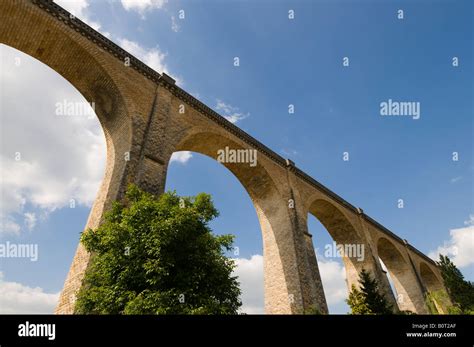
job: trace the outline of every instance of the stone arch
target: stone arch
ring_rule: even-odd
[[[46,65],[69,82],[90,103],[94,102],[94,109],[105,135],[107,155],[104,177],[87,222],[85,228],[96,228],[100,223],[103,213],[113,200],[117,199],[123,187],[123,178],[128,164],[124,159],[124,154],[132,149],[132,120],[129,116],[132,106],[122,94],[104,58],[100,58],[96,45],[54,17],[46,14],[38,7],[29,1],[0,1],[0,44],[5,45],[24,53]],[[84,273],[89,263],[90,254],[79,244],[56,309],[56,313],[72,313],[75,295],[81,284]]]
[[[287,241],[294,239],[288,208],[270,169],[267,167],[262,153],[258,152],[257,157],[257,165],[252,168],[249,164],[221,163],[237,178],[249,195],[256,211],[262,232],[264,267],[265,309],[266,313],[297,313],[304,304],[304,300],[300,282],[298,264],[299,260],[295,250],[295,244]],[[183,136],[173,148],[173,152],[180,151],[188,151],[200,153],[217,161],[217,151],[226,147],[230,149],[253,149],[217,130],[209,129],[204,132],[195,127],[194,130]],[[171,152],[167,156],[169,161]]]
[[[108,188],[112,174],[112,170],[116,167],[115,163],[116,153],[124,153],[128,147],[122,144],[131,144],[131,123],[126,115],[126,108],[122,98],[117,88],[99,84],[91,80],[89,85],[86,81],[79,78],[75,78],[69,73],[57,67],[57,63],[53,64],[49,59],[45,59],[36,52],[31,52],[20,45],[12,46],[3,42],[1,35],[0,36],[1,44],[15,50],[26,54],[32,58],[48,66],[54,73],[58,74],[65,79],[90,103],[94,105],[94,111],[98,119],[105,136],[107,155],[107,161],[106,170],[102,186]],[[101,69],[97,61],[94,65],[98,68],[92,72],[98,76],[102,75],[101,79],[109,79],[108,83],[113,83],[104,71],[100,71]],[[119,114],[123,118],[120,122],[115,119]],[[110,98],[110,89],[115,96]],[[105,88],[109,88],[109,92],[105,93]],[[121,141],[117,141],[119,136],[122,136]],[[67,65],[67,60],[62,63]]]
[[[376,252],[372,237],[363,220],[358,214],[350,212],[342,206],[323,196],[318,194],[311,199],[308,199],[307,211],[321,222],[330,236],[337,246],[346,246],[346,254],[342,253],[342,259],[346,275],[346,283],[348,292],[351,292],[353,286],[360,288],[359,277],[360,272],[364,269],[370,273],[372,277],[378,281],[380,294],[384,295],[395,312],[398,311],[394,296],[389,283],[388,279],[376,257]]]
[[[348,246],[359,247],[363,244],[363,260],[359,259],[354,254],[343,254],[342,257],[346,272],[346,280],[349,292],[351,289],[352,285],[359,286],[358,281],[358,273],[364,268],[369,271],[373,271],[372,265],[368,257],[370,253],[368,246],[363,237],[359,234],[354,226],[347,216],[332,202],[324,198],[317,198],[310,204],[309,213],[318,219],[325,228],[337,246]],[[351,249],[356,250],[356,248]]]
[[[379,257],[385,265],[389,273],[396,291],[397,293],[397,303],[400,310],[404,311],[406,310],[418,313],[425,313],[423,294],[416,276],[410,263],[394,243],[385,237],[380,237],[377,241],[377,252]]]
[[[132,132],[131,121],[129,114],[130,105],[126,105],[126,101],[111,75],[105,68],[103,62],[99,62],[89,49],[75,38],[71,37],[65,28],[55,23],[56,19],[52,17],[42,15],[41,10],[26,2],[16,2],[12,4],[8,2],[1,2],[2,8],[0,12],[6,15],[1,16],[2,24],[0,31],[0,43],[24,53],[46,65],[66,80],[90,103],[94,105],[94,109],[104,133],[107,147],[107,161],[105,175],[100,192],[105,194],[104,189],[112,190],[112,176],[122,173],[125,168],[124,161],[115,157],[128,151],[131,146]],[[31,31],[31,24],[26,24],[31,21],[35,22],[35,30]],[[106,198],[98,196],[99,201]],[[20,12],[21,16],[13,14]]]
[[[426,289],[426,290],[431,291],[444,290],[444,287],[442,281],[425,262],[420,262],[420,276],[423,283]]]
[[[256,165],[252,167],[248,164],[242,163],[222,163],[227,169],[233,173],[247,191],[252,199],[256,201],[270,194],[280,195],[280,192],[269,171],[259,159],[263,155],[257,151],[257,160]],[[225,148],[242,150],[244,149],[255,150],[251,148],[231,139],[225,134],[209,130],[207,131],[200,131],[194,132],[180,141],[175,147],[175,151],[193,151],[207,156],[215,160],[217,160],[219,150],[225,150]]]
[[[6,20],[0,31],[0,43],[9,46],[26,54],[45,64],[69,82],[81,93],[88,102],[94,103],[95,111],[107,137],[110,137],[117,126],[117,117],[125,116],[122,112],[125,108],[124,100],[110,73],[105,70],[103,63],[98,61],[93,55],[91,50],[81,45],[76,38],[70,37],[65,30],[45,22],[55,19],[39,16],[25,16],[25,20],[38,20],[37,24],[40,29],[33,33],[29,32],[31,25],[27,25],[17,18],[13,18],[2,16],[2,21]],[[11,32],[15,32],[14,36]]]
[[[427,294],[430,294],[430,298],[433,302],[438,313],[447,313],[447,307],[450,306],[450,301],[447,293],[443,284],[443,280],[438,277],[432,269],[427,263],[422,261],[419,265],[420,277]]]

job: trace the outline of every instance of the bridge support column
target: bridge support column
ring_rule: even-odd
[[[118,144],[112,150],[111,140],[107,137],[107,145],[108,155],[105,176],[97,196],[90,213],[84,230],[92,229],[96,229],[102,221],[105,212],[112,207],[112,202],[120,198],[126,190],[127,184],[126,173],[130,171],[133,162],[126,160],[130,154],[129,149],[125,142],[123,145]],[[91,254],[87,252],[81,243],[79,243],[69,271],[55,311],[56,314],[73,314],[76,297],[76,295],[82,285],[82,281],[91,259]]]
[[[307,213],[304,209],[303,201],[297,189],[295,189],[297,179],[294,173],[294,163],[287,159],[287,178],[288,186],[285,194],[284,201],[286,202],[292,231],[292,236],[297,254],[298,269],[302,296],[301,307],[297,308],[296,313],[310,313],[328,314],[328,308],[321,279],[317,260],[312,240],[312,235],[309,233],[307,223]]]
[[[167,165],[170,156],[163,158],[156,153],[151,154],[151,148],[156,145],[156,140],[150,140],[150,134],[155,131],[152,135],[160,136],[156,132],[155,113],[167,112],[170,101],[163,98],[157,107],[157,93],[154,100],[149,100],[148,107],[146,102],[143,103],[143,109],[132,112],[124,109],[118,109],[116,113],[109,116],[110,121],[103,124],[106,133],[107,153],[107,161],[105,174],[102,184],[92,208],[84,230],[95,229],[100,225],[106,211],[110,209],[113,202],[122,198],[129,184],[134,183],[144,190],[156,194],[160,194],[164,191]],[[81,243],[79,243],[56,308],[54,313],[61,314],[73,314],[76,296],[82,284],[83,279],[90,262],[92,255],[87,252]]]
[[[295,219],[288,207],[288,200],[280,197],[279,201],[274,199],[269,199],[265,202],[258,201],[257,212],[259,217],[262,230],[264,249],[264,275],[265,297],[265,311],[269,314],[282,314],[327,313],[327,307],[317,264],[310,236],[304,223]],[[271,210],[267,210],[267,203],[273,205]]]

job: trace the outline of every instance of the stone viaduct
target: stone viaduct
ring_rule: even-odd
[[[216,159],[218,149],[257,149],[258,163],[255,167],[244,164],[224,164],[237,178],[245,188],[254,204],[259,220],[263,238],[265,309],[268,314],[292,314],[315,308],[322,312],[328,311],[312,240],[307,225],[308,214],[313,214],[323,225],[338,245],[364,245],[363,261],[347,255],[343,256],[349,288],[357,284],[358,272],[364,267],[381,282],[381,290],[396,308],[422,313],[429,313],[424,300],[426,293],[444,289],[439,269],[435,262],[367,215],[359,208],[355,207],[261,143],[234,125],[179,87],[170,76],[156,72],[50,0],[1,0],[0,5],[0,43],[10,46],[31,56],[47,65],[66,79],[90,102],[94,102],[96,113],[105,133],[107,148],[107,159],[105,175],[85,228],[96,228],[112,201],[121,198],[128,184],[133,182],[148,191],[158,194],[163,193],[169,160],[174,151],[194,151]],[[55,313],[73,313],[75,294],[80,287],[90,260],[90,256],[79,243]],[[396,300],[379,259],[384,262],[394,283],[398,299]],[[442,305],[438,304],[438,311],[444,312]]]

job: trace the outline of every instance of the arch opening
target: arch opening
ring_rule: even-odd
[[[115,150],[108,130],[100,122],[100,118],[77,87],[48,65],[25,52],[5,44],[0,44],[2,93],[1,98],[2,110],[1,114],[2,132],[1,161],[6,175],[2,177],[2,185],[1,238],[13,244],[20,242],[37,246],[37,257],[33,260],[5,260],[3,268],[4,281],[14,281],[27,295],[31,295],[30,301],[19,304],[11,313],[52,313],[58,302],[58,293],[63,287],[74,253],[79,241],[79,233],[83,230],[100,187],[100,181],[105,186],[112,173],[111,167],[106,171],[106,158],[113,159]],[[5,233],[5,225],[11,225],[18,224],[17,233]],[[37,296],[32,288],[41,288]],[[25,215],[28,219],[28,223],[21,221]]]
[[[394,297],[398,308],[401,309],[400,306],[399,302],[398,304],[399,293],[396,288],[395,285],[395,283],[390,273],[387,268],[387,267],[383,261],[379,256],[378,259],[381,265],[382,271],[386,277],[390,287],[392,293]]]
[[[422,292],[417,279],[410,265],[405,259],[402,254],[398,249],[391,241],[384,237],[380,237],[377,242],[377,252],[379,257],[386,268],[393,286],[396,297],[396,302],[400,311],[409,311],[417,313],[423,313],[424,309]]]
[[[353,285],[358,288],[359,284],[358,282],[359,272],[364,268],[370,271],[372,270],[368,262],[366,262],[367,252],[366,245],[352,224],[342,212],[334,205],[330,202],[324,199],[317,199],[309,206],[309,228],[312,233],[316,232],[313,237],[313,242],[314,248],[319,250],[322,244],[324,248],[316,255],[320,269],[321,278],[328,303],[330,313],[347,313],[350,309],[345,302]]]
[[[324,294],[327,304],[329,314],[346,314],[351,311],[346,302],[348,295],[348,290],[345,266],[341,257],[335,256],[333,252],[334,248],[334,241],[323,224],[315,217],[311,214],[308,214],[308,230],[312,236],[312,246],[314,249]]]
[[[365,264],[367,250],[365,246],[365,243],[351,223],[337,207],[327,200],[318,199],[310,205],[309,213],[318,219],[325,228],[336,245],[342,251],[342,260],[345,266],[348,281],[350,282],[352,278],[358,278],[358,274]],[[352,283],[347,283],[351,285]]]
[[[294,311],[294,305],[301,305],[297,294],[299,284],[294,281],[286,280],[298,272],[293,246],[287,240],[291,238],[291,226],[287,207],[276,185],[264,163],[265,159],[257,152],[257,160],[255,164],[247,162],[242,163],[222,162],[218,158],[220,151],[224,151],[228,148],[232,150],[246,150],[245,146],[229,138],[224,134],[211,131],[195,132],[186,136],[174,147],[174,151],[186,151],[198,153],[222,164],[237,180],[249,196],[257,215],[263,247],[264,297],[265,313],[286,313]]]
[[[235,259],[237,267],[234,273],[238,276],[242,292],[241,298],[243,303],[240,312],[250,314],[264,314],[263,261],[263,255],[262,238],[260,230],[260,224],[252,200],[239,181],[228,170],[211,158],[196,152],[176,152],[169,165],[165,190],[176,190],[179,195],[191,196],[203,192],[210,194],[220,214],[215,220],[211,221],[210,226],[215,234],[225,234],[229,233],[235,235],[234,246],[233,250],[227,253],[228,257]]]

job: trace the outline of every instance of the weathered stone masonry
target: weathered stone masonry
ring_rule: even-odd
[[[218,150],[227,147],[237,149],[254,149],[258,151],[258,164],[254,167],[241,164],[224,164],[239,180],[250,196],[257,212],[263,237],[265,299],[266,313],[300,313],[312,309],[328,312],[315,253],[307,224],[308,213],[318,218],[338,244],[356,243],[364,245],[365,253],[362,262],[347,256],[343,258],[346,269],[348,286],[357,285],[358,272],[363,268],[370,270],[381,282],[384,295],[401,309],[427,314],[424,296],[427,291],[444,290],[439,269],[433,261],[390,231],[300,170],[291,161],[286,160],[228,121],[176,85],[173,79],[165,74],[159,74],[51,1],[47,0],[1,0],[0,5],[0,42],[26,53],[47,65],[64,77],[91,102],[95,102],[97,115],[104,130],[107,146],[107,159],[105,175],[85,228],[96,228],[111,202],[121,197],[128,184],[133,182],[148,191],[158,194],[164,191],[168,162],[173,152],[184,150],[199,152],[215,159]],[[91,256],[79,245],[60,297],[56,313],[73,313],[75,298]],[[380,266],[379,256],[386,265],[396,287],[398,298],[394,297],[386,275]],[[131,66],[124,65],[127,58]],[[185,112],[180,112],[183,104]]]

